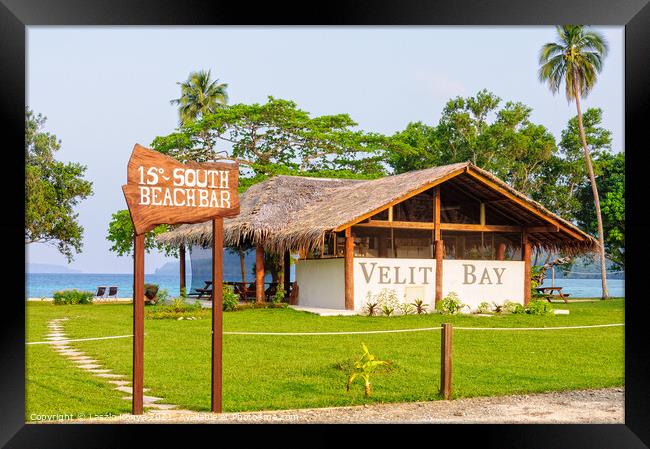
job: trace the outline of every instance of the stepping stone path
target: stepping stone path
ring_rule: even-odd
[[[115,385],[113,389],[127,394],[132,395],[131,381],[123,380],[126,376],[119,374],[113,373],[111,369],[103,368],[98,361],[87,355],[83,352],[68,345],[66,336],[63,327],[63,323],[69,319],[67,318],[52,319],[48,324],[49,333],[45,338],[49,343],[53,350],[73,363],[79,368],[96,377],[106,379],[108,383]],[[149,408],[159,410],[168,410],[176,412],[191,413],[190,411],[176,409],[177,406],[172,404],[157,403],[164,398],[143,395],[143,406]],[[133,396],[124,396],[122,399],[131,401]],[[143,387],[143,392],[147,392],[149,389]]]

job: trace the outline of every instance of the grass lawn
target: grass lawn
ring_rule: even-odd
[[[312,336],[275,336],[225,335],[223,353],[224,376],[223,393],[224,411],[234,411],[339,406],[370,403],[433,400],[439,399],[440,331],[385,334]],[[624,327],[542,331],[491,331],[455,330],[453,345],[453,398],[619,386],[624,384]],[[349,331],[435,327],[446,321],[462,327],[544,327],[620,323],[624,322],[624,303],[621,298],[604,302],[553,304],[554,308],[570,310],[570,314],[545,316],[513,315],[488,317],[431,315],[387,317],[322,317],[289,309],[261,309],[224,313],[224,330],[282,332]],[[208,411],[210,407],[210,319],[192,320],[145,320],[145,387],[150,389],[148,395],[163,397],[164,401],[191,410]],[[35,414],[116,414],[130,411],[130,402],[121,400],[123,393],[112,390],[111,384],[83,372],[45,345],[28,345],[26,353],[27,388],[26,419]],[[69,339],[132,334],[132,305],[118,304],[58,306],[47,303],[27,303],[27,341],[42,341],[47,331],[47,322],[53,318],[70,317],[63,324]],[[70,343],[117,373],[131,375],[131,338]],[[392,361],[392,366],[376,371],[372,380],[374,397],[364,398],[362,384],[357,384],[346,394],[345,387],[349,366],[362,354],[362,341],[380,359]]]

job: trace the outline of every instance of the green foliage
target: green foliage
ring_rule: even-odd
[[[156,295],[157,299],[157,303],[158,302],[164,303],[169,297],[169,293],[167,289],[162,289],[158,290]]]
[[[390,143],[384,136],[353,130],[358,125],[346,114],[311,117],[309,113],[298,108],[295,102],[269,97],[265,104],[237,104],[219,108],[212,113],[207,113],[197,120],[184,122],[173,134],[156,137],[152,143],[152,147],[183,162],[190,160],[202,162],[215,158],[214,148],[217,142],[223,142],[231,147],[229,157],[236,160],[245,167],[241,182],[249,179],[258,182],[269,176],[280,174],[304,175],[311,174],[321,176],[324,171],[339,177],[336,172],[342,170],[351,177],[376,177],[384,174],[380,153]]]
[[[380,366],[390,365],[391,362],[387,361],[377,360],[374,355],[370,354],[366,345],[362,342],[362,347],[364,352],[360,359],[355,363],[354,368],[355,370],[349,376],[346,385],[346,391],[349,391],[351,384],[359,376],[364,382],[364,391],[366,397],[370,397],[372,393],[370,379],[370,375]]]
[[[112,214],[108,229],[107,240],[113,243],[109,249],[121,256],[129,255],[133,255],[133,226],[129,211],[125,210],[120,210]],[[147,253],[154,249],[162,252],[167,256],[177,256],[177,248],[158,243],[155,239],[159,234],[169,231],[173,228],[168,225],[160,225],[155,227],[152,231],[146,233],[144,246]]]
[[[180,297],[185,299],[186,297],[187,299],[187,294],[186,287],[181,287],[180,290]]]
[[[239,303],[239,295],[234,292],[234,288],[232,285],[224,284],[223,283],[222,290],[223,299],[222,308],[223,311],[230,311],[235,310]]]
[[[179,106],[179,122],[183,124],[200,117],[215,112],[227,103],[228,97],[226,90],[228,85],[224,83],[218,83],[219,79],[212,81],[210,70],[202,70],[195,72],[191,72],[185,82],[176,83],[181,86],[181,97],[170,101],[171,104]]]
[[[185,299],[186,298],[178,297],[173,299],[170,304],[158,304],[145,308],[145,318],[148,319],[158,320],[163,319],[173,319],[177,320],[182,319],[201,319],[211,317],[211,310],[202,308],[199,303],[188,304]]]
[[[614,264],[613,269],[625,269],[625,157],[624,153],[609,154],[603,153],[594,160],[594,164],[603,220],[605,247],[608,257]],[[581,185],[576,195],[582,206],[577,215],[578,225],[587,232],[597,236],[597,225],[596,214],[590,185]]]
[[[413,313],[415,309],[413,305],[409,303],[400,303],[397,307],[401,315],[409,315]]]
[[[273,303],[277,304],[282,302],[284,300],[285,292],[283,286],[280,284],[278,284],[275,293],[271,299]]]
[[[144,288],[145,304],[149,305],[153,305],[158,303],[159,299],[158,295],[159,291],[159,287],[157,284],[153,284],[145,283]]]
[[[90,291],[82,291],[75,289],[69,289],[67,290],[57,291],[53,293],[53,303],[57,305],[80,304],[92,304],[94,293]]]
[[[390,317],[393,313],[395,310],[395,308],[390,306],[391,305],[384,304],[382,305],[381,306],[381,310],[384,315],[388,317]]]
[[[87,167],[77,163],[63,163],[54,159],[54,154],[60,149],[61,143],[55,135],[41,131],[47,119],[40,114],[35,114],[26,107],[25,114],[25,244],[34,243],[44,243],[52,245],[71,262],[74,253],[80,253],[83,245],[83,227],[77,223],[78,215],[73,209],[82,200],[92,195],[92,182],[83,179]]]
[[[491,312],[491,307],[489,303],[485,301],[483,302],[481,302],[477,307],[477,313],[479,313],[483,314]]]
[[[462,309],[469,307],[462,303],[460,299],[456,293],[452,291],[440,301],[438,308],[441,314],[448,315],[454,315],[459,314]]]
[[[253,303],[242,304],[238,304],[234,310],[236,311],[254,309],[281,309],[288,308],[288,304],[284,302],[278,303],[267,302],[259,303],[251,302]]]
[[[426,310],[428,307],[424,302],[422,299],[416,299],[412,304],[414,307],[415,311],[418,315],[422,314],[426,314],[427,312]]]
[[[539,62],[540,66],[538,74],[539,80],[546,83],[553,94],[558,93],[564,82],[566,98],[570,102],[582,97],[586,97],[595,84],[597,75],[602,69],[602,62],[608,51],[607,41],[600,33],[590,30],[588,26],[578,25],[563,25],[556,27],[558,39],[554,42],[547,43],[542,48],[539,55]]]
[[[551,306],[547,301],[539,300],[531,300],[526,308],[520,304],[517,304],[512,312],[514,314],[544,315],[549,315],[553,313],[553,310]]]

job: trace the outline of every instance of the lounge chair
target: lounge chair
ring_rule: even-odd
[[[101,298],[105,297],[106,293],[106,286],[98,286],[97,289],[96,294],[95,292],[94,298]]]
[[[110,286],[106,298],[110,298],[114,299],[117,298],[118,287],[116,286]]]

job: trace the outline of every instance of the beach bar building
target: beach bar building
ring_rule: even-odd
[[[293,288],[292,302],[300,306],[329,309],[362,310],[368,301],[385,291],[393,292],[399,301],[412,302],[419,298],[432,307],[450,292],[455,292],[463,303],[474,309],[483,301],[501,303],[509,301],[527,304],[530,299],[531,252],[535,248],[574,254],[597,251],[598,241],[580,229],[514,189],[490,173],[470,163],[457,163],[371,180],[351,180],[285,176],[276,176],[249,188],[240,198],[240,216],[224,220],[224,242],[225,246],[256,247],[256,298],[263,301],[264,252],[280,255],[288,266],[291,255],[296,259],[295,282],[290,283],[287,269],[283,280],[286,292]],[[210,244],[212,238],[210,222],[183,226],[158,237],[161,242],[181,247]]]

